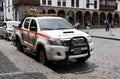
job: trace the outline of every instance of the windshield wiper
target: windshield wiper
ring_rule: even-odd
[[[42,30],[53,30],[55,29],[47,28],[42,28]]]
[[[64,29],[69,29],[67,28],[56,28],[57,30]]]

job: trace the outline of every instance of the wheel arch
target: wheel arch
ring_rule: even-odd
[[[39,54],[39,50],[44,50],[45,52],[46,53],[44,45],[42,43],[38,43],[36,49],[36,53]]]

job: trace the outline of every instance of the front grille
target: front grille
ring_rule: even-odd
[[[70,40],[64,40],[63,42],[64,46],[70,47]]]
[[[76,38],[71,41],[72,40],[65,40],[61,41],[63,42],[65,46],[70,47],[71,43],[73,46],[77,46],[80,47],[86,45],[86,41],[82,38]]]
[[[70,40],[72,39],[68,40],[65,40],[63,41],[64,45],[70,48],[70,51],[65,53],[67,54],[65,55],[67,55],[68,52],[70,54],[68,55],[76,55],[88,53],[88,50],[86,40],[83,38],[73,38],[75,39]],[[79,49],[80,52],[75,53],[74,49]]]

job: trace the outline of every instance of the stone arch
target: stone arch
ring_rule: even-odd
[[[103,12],[101,13],[100,14],[100,25],[104,25],[105,23],[104,22],[106,18],[106,16],[104,12]]]
[[[92,15],[92,25],[98,25],[98,13],[96,12],[95,11]]]
[[[114,25],[119,25],[119,16],[116,12],[114,15]]]
[[[44,8],[42,14],[46,14],[45,10]]]
[[[112,14],[113,13],[108,13],[107,18],[109,23],[111,23],[112,19],[113,21]]]
[[[90,12],[86,11],[88,12],[85,12],[84,17],[84,22],[86,25],[87,21],[91,22],[91,16]]]
[[[55,10],[53,9],[49,9],[47,13],[50,14],[56,14]]]
[[[69,22],[73,24],[74,22],[74,12],[71,10],[70,9],[67,13],[67,18]]]
[[[59,10],[57,15],[61,17],[65,18],[65,11],[63,10]]]
[[[82,26],[83,22],[83,13],[81,11],[77,11],[76,14],[76,21],[78,21]]]

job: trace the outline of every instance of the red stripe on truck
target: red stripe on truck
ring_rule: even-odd
[[[41,36],[47,38],[52,38],[50,36],[40,33],[39,33],[32,31],[20,28],[14,28],[17,30],[21,30],[27,32],[34,34],[38,34],[36,35]]]

